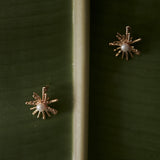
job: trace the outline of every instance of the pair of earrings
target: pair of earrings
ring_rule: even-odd
[[[32,110],[34,110],[32,114],[35,115],[37,112],[37,118],[39,118],[42,112],[42,114],[43,119],[46,119],[46,115],[47,113],[48,117],[51,117],[50,113],[53,113],[51,114],[55,115],[59,112],[57,110],[48,106],[49,105],[53,103],[58,101],[58,99],[49,100],[49,97],[47,95],[47,87],[42,87],[42,99],[37,93],[33,92],[33,95],[34,101],[29,101],[24,104],[29,105],[35,106],[29,109]],[[113,51],[118,51],[115,56],[117,57],[118,56],[122,53],[122,60],[124,57],[125,55],[127,62],[128,60],[128,53],[133,59],[133,53],[137,55],[138,55],[141,53],[131,45],[137,42],[141,41],[141,38],[134,40],[133,39],[130,35],[129,29],[131,28],[128,26],[126,26],[126,34],[124,35],[122,35],[119,33],[118,32],[116,36],[119,41],[115,41],[111,43],[109,43],[109,45],[114,46],[119,46]]]
[[[58,101],[58,99],[48,100],[50,99],[47,94],[47,91],[48,87],[42,87],[42,98],[36,93],[34,91],[32,97],[35,99],[32,101],[28,101],[24,103],[27,105],[31,105],[35,107],[30,108],[30,110],[34,110],[32,114],[35,115],[37,113],[38,113],[37,116],[37,118],[39,118],[42,112],[42,114],[43,119],[46,119],[46,115],[47,113],[48,117],[51,117],[50,113],[53,113],[51,114],[55,115],[59,112],[55,109],[50,107],[49,105],[53,103]]]
[[[122,55],[122,59],[123,59],[125,55],[127,62],[128,60],[128,56],[130,55],[131,58],[133,58],[133,54],[139,55],[140,53],[137,49],[133,48],[135,47],[131,45],[137,42],[141,41],[141,38],[139,38],[135,40],[132,39],[134,38],[130,36],[130,31],[129,33],[130,27],[131,26],[126,26],[126,34],[124,35],[122,35],[119,33],[118,32],[116,36],[119,41],[115,41],[111,43],[108,44],[111,46],[117,46],[117,48],[113,50],[118,52],[116,53],[115,57],[116,55],[116,57],[120,55],[121,53]]]

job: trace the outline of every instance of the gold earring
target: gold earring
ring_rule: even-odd
[[[134,38],[130,37],[130,33],[129,31],[130,27],[128,26],[126,26],[126,34],[124,35],[122,35],[119,33],[118,32],[116,36],[119,41],[115,41],[111,43],[109,43],[109,45],[114,46],[119,46],[115,49],[114,50],[114,51],[118,51],[115,56],[116,56],[116,57],[120,55],[121,52],[122,54],[122,58],[123,60],[125,54],[126,57],[127,62],[128,60],[128,52],[131,57],[132,58],[133,58],[133,54],[131,53],[137,54],[135,55],[139,55],[140,53],[137,49],[133,48],[135,47],[131,45],[137,42],[141,41],[141,38],[135,40],[131,40]]]
[[[50,104],[58,101],[58,99],[50,100],[49,101],[49,96],[48,98],[46,91],[47,93],[47,87],[42,87],[42,99],[37,93],[33,92],[33,95],[34,101],[29,101],[24,103],[27,105],[31,105],[35,106],[29,109],[31,110],[35,110],[34,109],[36,110],[31,114],[35,115],[38,111],[37,119],[38,117],[39,119],[41,112],[42,114],[43,119],[46,119],[45,113],[49,116],[47,117],[51,117],[50,113],[48,112],[50,112],[55,115],[59,112],[57,110],[52,108],[48,106]]]

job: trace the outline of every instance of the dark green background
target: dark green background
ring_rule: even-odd
[[[72,0],[9,0],[11,1],[1,0],[0,3],[0,109],[0,160],[39,160],[43,159],[47,160],[51,159],[60,160],[71,160],[72,148]],[[59,102],[55,103],[53,106],[59,110],[59,114],[46,120],[38,119],[31,114],[30,107],[24,104],[25,101],[32,100],[32,92],[34,91],[41,94],[41,89],[45,84],[50,86],[48,93],[51,98],[58,98]]]
[[[89,144],[89,160],[160,160],[160,1],[158,0],[91,0],[91,37],[90,75],[90,91]],[[127,62],[119,57],[118,58],[114,57],[113,47],[108,46],[108,42],[116,40],[115,36],[116,32],[125,33],[125,26],[128,25],[132,27],[131,33],[134,38],[142,37],[142,41],[136,44],[136,47],[141,51],[141,55],[135,57]]]

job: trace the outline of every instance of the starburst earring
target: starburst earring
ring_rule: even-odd
[[[55,115],[59,112],[57,110],[52,108],[48,106],[50,104],[58,101],[58,99],[50,100],[49,101],[49,96],[48,98],[46,91],[47,93],[47,87],[42,87],[42,99],[37,93],[33,92],[33,95],[34,101],[29,101],[24,103],[27,105],[31,105],[35,106],[29,109],[32,110],[36,110],[31,114],[35,115],[38,111],[37,119],[38,117],[39,119],[41,112],[42,114],[43,119],[46,119],[46,117],[45,113],[49,116],[47,117],[51,117],[50,113],[48,112],[50,112]]]
[[[128,52],[131,57],[132,58],[133,58],[133,54],[131,53],[137,54],[135,55],[139,55],[140,53],[137,49],[133,48],[135,47],[131,45],[137,42],[141,41],[141,38],[135,39],[137,40],[131,40],[133,39],[130,35],[129,29],[131,28],[128,26],[126,26],[126,34],[124,35],[122,35],[119,33],[118,32],[116,36],[119,41],[115,41],[111,43],[108,44],[111,46],[119,46],[115,49],[114,50],[114,51],[118,51],[115,56],[117,57],[118,56],[122,53],[122,59],[123,59],[125,55],[127,62],[128,60]]]

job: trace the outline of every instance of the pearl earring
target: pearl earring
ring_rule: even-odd
[[[135,55],[139,55],[140,53],[137,49],[133,48],[135,47],[131,45],[137,42],[141,41],[141,38],[135,40],[131,40],[134,38],[130,37],[129,29],[131,28],[128,26],[126,26],[126,35],[122,35],[119,33],[118,32],[116,36],[119,41],[115,41],[111,43],[108,44],[111,46],[119,46],[115,49],[114,50],[114,51],[118,51],[115,56],[116,56],[116,57],[120,55],[121,52],[122,54],[122,58],[123,60],[125,54],[126,57],[127,62],[128,60],[128,53],[130,54],[131,58],[133,58],[133,54],[131,53],[137,54]]]
[[[45,113],[45,111],[49,118],[50,117],[51,117],[50,113],[48,112],[50,112],[55,115],[59,112],[57,110],[52,108],[48,106],[50,104],[58,101],[58,99],[50,100],[49,101],[49,96],[48,98],[46,91],[47,93],[47,87],[42,87],[42,98],[40,98],[40,97],[37,93],[33,92],[33,98],[36,100],[32,101],[25,102],[26,105],[31,105],[36,106],[29,109],[31,110],[35,110],[34,109],[36,110],[31,114],[35,115],[38,111],[37,119],[38,117],[39,119],[41,112],[42,114],[43,119],[46,119]]]

